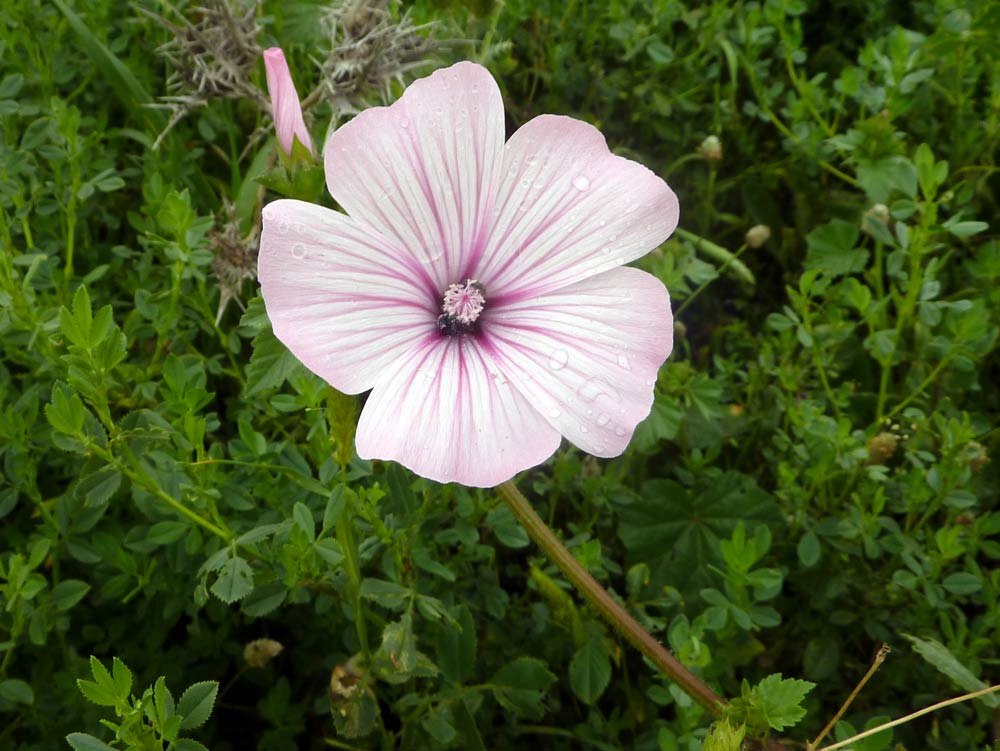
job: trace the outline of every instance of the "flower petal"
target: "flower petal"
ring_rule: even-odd
[[[499,175],[504,137],[503,103],[496,83],[485,68],[465,61],[412,83],[394,105],[365,110],[330,136],[325,148],[325,165],[329,192],[351,216],[370,225],[420,261],[428,270],[440,290],[466,276],[467,258],[483,247]]]
[[[561,437],[516,389],[495,371],[474,336],[443,337],[428,336],[404,358],[393,365],[379,381],[368,398],[359,421],[356,440],[358,454],[361,458],[395,460],[422,476],[441,482],[458,482],[468,486],[493,487],[519,472],[542,462],[558,448]]]
[[[591,125],[568,117],[542,114],[521,127],[509,140],[504,157],[503,178],[496,204],[497,214],[484,253],[476,265],[475,276],[491,291],[499,291],[504,300],[516,300],[547,293],[641,257],[667,239],[679,222],[678,198],[662,179],[640,164],[611,154],[601,133]]]
[[[421,337],[436,330],[437,314],[434,297],[427,294],[413,260],[376,233],[340,213],[313,204],[294,200],[278,200],[264,207],[258,271],[264,302],[276,336],[312,371],[345,393],[358,393],[370,389],[383,369],[411,349]]]
[[[649,414],[658,370],[672,349],[673,322],[668,292],[656,277],[631,267],[617,268],[540,297],[487,310],[484,323],[482,344],[506,378],[572,443],[595,456],[612,457],[624,451],[637,424]]]
[[[299,98],[284,55],[280,48],[276,47],[263,51],[267,84],[272,106],[272,111],[279,143],[286,154],[291,154],[293,138],[297,136],[300,142],[312,153],[313,149],[311,139],[304,122]]]

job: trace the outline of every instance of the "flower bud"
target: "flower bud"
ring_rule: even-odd
[[[312,143],[304,122],[299,98],[290,74],[288,65],[282,50],[276,47],[267,50],[263,53],[265,64],[268,91],[271,99],[272,109],[278,140],[286,154],[291,155],[293,143],[295,137],[314,155]]]
[[[872,217],[883,224],[888,226],[890,219],[890,211],[886,205],[881,203],[876,203],[869,208],[865,213],[865,216]]]
[[[710,135],[703,140],[700,146],[700,150],[703,157],[709,161],[720,161],[722,158],[722,148],[721,143],[718,137],[714,135]]]
[[[753,248],[759,248],[763,246],[771,236],[771,229],[766,225],[755,225],[745,233],[745,241],[748,247]]]

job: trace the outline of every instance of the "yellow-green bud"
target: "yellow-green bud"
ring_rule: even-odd
[[[745,241],[748,247],[756,249],[762,247],[771,236],[771,229],[766,225],[760,224],[751,228],[746,232]]]
[[[721,142],[717,136],[710,135],[703,140],[700,146],[700,151],[703,157],[709,161],[720,161],[723,155]]]

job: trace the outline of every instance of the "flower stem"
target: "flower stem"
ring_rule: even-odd
[[[513,483],[508,481],[495,488],[534,541],[594,607],[635,647],[693,699],[715,716],[721,715],[725,701],[694,675],[640,625],[589,573],[559,540]]]

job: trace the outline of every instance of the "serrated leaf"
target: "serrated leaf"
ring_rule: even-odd
[[[769,725],[772,729],[780,731],[797,723],[805,716],[806,710],[800,705],[805,697],[814,687],[814,683],[797,679],[784,679],[780,673],[767,676],[754,689],[755,698]]]
[[[924,639],[906,633],[902,635],[912,643],[915,651],[926,661],[946,676],[958,687],[968,692],[973,692],[986,688],[987,684],[978,678],[944,645],[933,639]],[[1000,698],[993,694],[987,694],[977,699],[992,708],[1000,707]]]
[[[84,500],[85,505],[89,507],[96,507],[104,505],[119,488],[122,480],[122,473],[110,466],[105,466],[89,474],[80,480],[75,490],[76,495]]]
[[[133,677],[131,672],[124,662],[114,656],[112,666],[112,677],[118,698],[125,700],[129,698],[133,682]]]
[[[569,665],[569,673],[570,685],[575,694],[586,704],[594,704],[608,686],[612,672],[609,651],[601,638],[591,637],[577,650]]]
[[[217,578],[210,591],[226,604],[230,604],[239,600],[246,596],[253,589],[253,572],[248,562],[238,557],[233,557],[226,561],[222,567]]]
[[[115,751],[115,749],[93,736],[83,733],[73,733],[65,737],[67,741],[74,751]]]
[[[117,701],[112,689],[103,688],[95,682],[82,679],[77,679],[77,686],[86,699],[95,705],[112,707],[116,705]]]
[[[199,742],[189,738],[180,738],[173,744],[173,751],[209,751],[208,748]]]
[[[177,713],[183,718],[180,727],[185,730],[199,727],[207,721],[212,712],[218,691],[219,683],[214,681],[206,681],[193,684],[184,692],[177,706]]]
[[[267,329],[256,336],[252,342],[253,352],[246,370],[246,397],[252,396],[263,391],[280,387],[289,376],[299,367],[298,362],[283,344],[276,338],[271,330]]]

